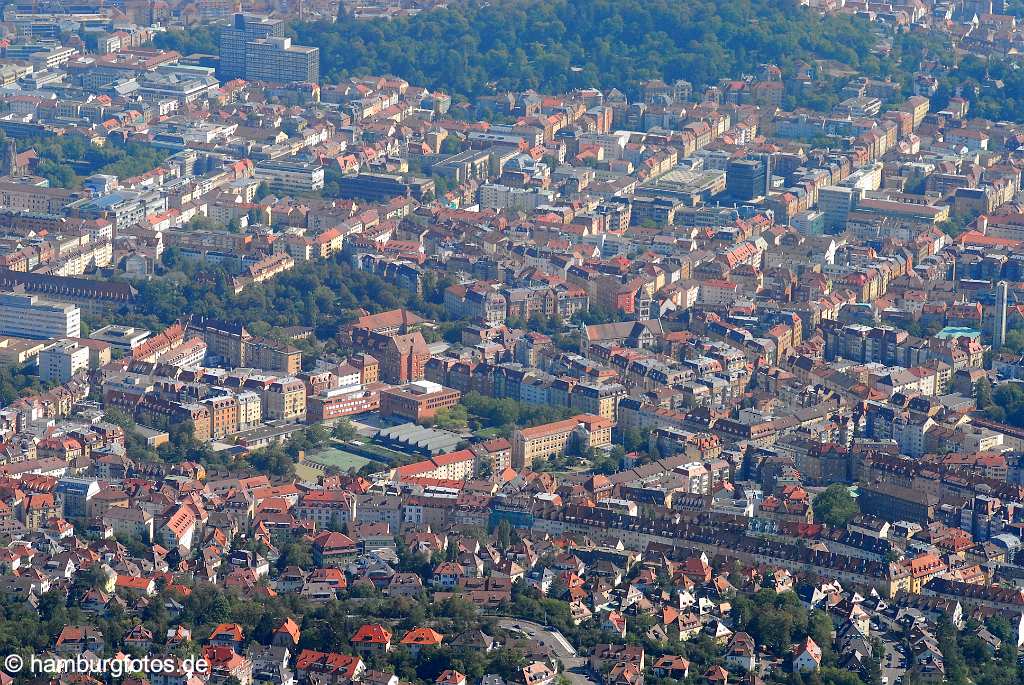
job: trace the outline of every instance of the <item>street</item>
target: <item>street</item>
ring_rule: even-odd
[[[880,658],[881,674],[885,682],[889,685],[896,685],[898,679],[905,676],[906,668],[900,667],[900,663],[907,658],[900,652],[899,641],[892,638],[900,634],[901,628],[898,623],[879,611],[872,619],[872,632],[877,635],[882,642],[884,651]]]
[[[509,632],[521,634],[528,638],[537,640],[543,645],[550,646],[554,654],[562,664],[563,672],[573,685],[597,685],[597,681],[590,675],[587,666],[587,660],[578,655],[574,646],[570,644],[560,632],[550,630],[539,624],[521,619],[509,618],[498,618],[497,623],[498,627]]]

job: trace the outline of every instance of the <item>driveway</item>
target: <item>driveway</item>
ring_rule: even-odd
[[[538,640],[541,644],[551,646],[553,652],[562,665],[563,673],[573,685],[598,685],[597,681],[591,676],[587,667],[587,660],[579,656],[574,646],[558,630],[550,630],[540,624],[522,619],[508,618],[499,618],[495,621],[498,627],[509,632],[520,634],[528,638]]]

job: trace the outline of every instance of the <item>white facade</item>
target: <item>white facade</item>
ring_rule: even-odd
[[[480,187],[480,203],[482,207],[490,209],[515,209],[527,211],[532,211],[541,205],[552,203],[554,199],[554,193],[549,190],[526,188],[515,188],[498,184],[486,184]]]
[[[0,294],[0,335],[37,339],[64,338],[81,338],[80,319],[80,310],[77,306],[47,301],[33,295],[13,293]]]
[[[818,209],[824,213],[826,227],[845,227],[849,214],[863,195],[863,190],[842,186],[826,186],[819,189],[818,194]]]
[[[237,394],[239,430],[245,430],[258,426],[262,420],[262,402],[259,394],[251,391],[246,391]]]
[[[129,353],[139,346],[152,335],[151,331],[134,327],[112,324],[103,327],[95,331],[90,335],[90,339],[101,341],[109,344],[114,348]]]
[[[312,192],[324,189],[324,169],[322,165],[316,163],[300,161],[274,160],[259,163],[255,169],[255,175],[258,180],[267,182],[271,188],[291,192]]]
[[[72,340],[63,340],[42,351],[38,358],[40,379],[46,382],[54,381],[58,383],[65,383],[78,373],[87,370],[89,365],[89,348],[83,346]]]

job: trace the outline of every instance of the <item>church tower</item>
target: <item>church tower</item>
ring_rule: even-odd
[[[19,175],[17,159],[17,151],[16,142],[12,139],[8,139],[4,148],[3,167],[3,174],[11,177]]]

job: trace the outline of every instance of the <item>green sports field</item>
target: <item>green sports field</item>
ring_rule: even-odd
[[[351,468],[358,469],[371,461],[363,457],[337,448],[332,447],[317,452],[308,456],[305,461],[328,466],[334,466],[344,472]]]

